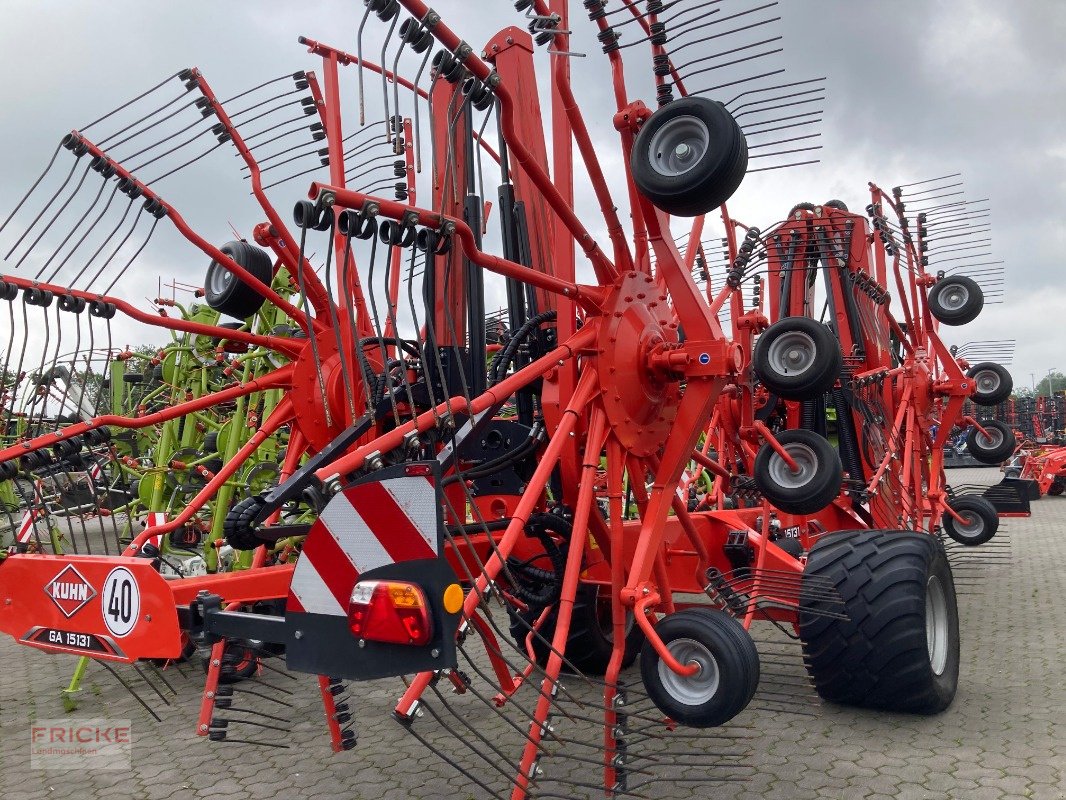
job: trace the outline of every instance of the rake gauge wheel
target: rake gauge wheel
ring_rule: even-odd
[[[1016,446],[1016,441],[1013,431],[1006,424],[996,420],[981,420],[980,424],[988,434],[981,433],[976,427],[971,427],[967,435],[966,442],[970,454],[977,460],[990,465],[996,465],[1001,463],[1013,453]]]
[[[930,311],[934,318],[946,325],[959,326],[971,322],[980,314],[984,304],[983,292],[977,282],[965,276],[950,276],[941,279],[933,286],[928,296]]]
[[[949,707],[957,691],[960,658],[958,609],[952,574],[943,545],[935,536],[908,531],[866,530],[837,532],[822,537],[811,550],[804,572],[805,582],[801,597],[799,628],[807,669],[821,698],[834,703],[908,713],[935,714]],[[827,584],[840,596],[827,601]],[[843,600],[843,619],[839,604]]]
[[[740,185],[747,169],[748,153],[745,136],[734,118],[722,104],[703,97],[685,97],[660,108],[645,122],[634,144],[631,157],[633,179],[641,193],[660,209],[672,215],[691,217],[710,212],[728,200]]]
[[[995,406],[1009,398],[1013,389],[1013,381],[1009,372],[1002,365],[992,362],[982,362],[968,369],[967,374],[976,384],[972,399],[976,404],[984,406]]]
[[[205,300],[212,309],[239,319],[245,319],[258,311],[265,300],[258,292],[216,261],[212,261],[208,268],[204,281]],[[268,253],[260,248],[243,241],[230,241],[218,249],[267,286],[272,282],[273,262]]]
[[[788,317],[773,324],[758,337],[753,355],[753,368],[758,379],[768,391],[788,400],[805,400],[819,397],[831,388],[838,378],[843,362],[839,342],[825,325],[806,317]]]
[[[792,430],[777,435],[777,440],[796,463],[798,469],[794,472],[769,443],[764,443],[754,460],[753,477],[758,489],[774,506],[787,513],[798,514],[814,513],[826,507],[839,494],[843,479],[843,467],[838,453],[824,437],[812,431]]]
[[[963,496],[953,500],[948,504],[965,521],[961,523],[949,514],[943,516],[944,531],[955,541],[968,546],[976,546],[991,540],[997,531],[999,524],[999,517],[993,504],[982,496]]]
[[[739,622],[720,610],[695,606],[669,615],[656,624],[656,630],[671,654],[682,664],[696,663],[700,669],[691,676],[678,675],[666,665],[649,642],[645,642],[640,659],[641,676],[646,690],[658,709],[678,723],[692,727],[704,728],[722,725],[737,715],[747,706],[757,689],[760,673],[759,655],[750,634]]]

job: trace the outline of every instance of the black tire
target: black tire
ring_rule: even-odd
[[[210,307],[224,314],[243,320],[257,312],[264,302],[264,297],[216,261],[212,261],[207,270],[204,285],[205,299]],[[230,241],[218,249],[266,285],[270,285],[273,273],[273,262],[269,254],[263,249],[242,241]]]
[[[259,670],[260,660],[257,648],[262,646],[249,640],[237,639],[227,641],[220,667],[219,684],[225,685],[238,683],[255,676]],[[205,673],[210,669],[210,653],[201,656],[201,663]]]
[[[957,691],[959,667],[959,631],[957,603],[951,569],[942,543],[934,536],[906,531],[841,531],[822,537],[812,549],[804,572],[805,582],[799,618],[799,630],[808,672],[821,698],[834,703],[912,713],[935,714],[949,707]],[[833,586],[844,604],[847,620],[827,615],[841,610],[838,604],[825,599],[826,584]]]
[[[755,345],[752,364],[755,374],[766,389],[771,393],[788,400],[807,400],[819,397],[831,388],[839,376],[843,363],[839,342],[825,325],[806,317],[788,317],[773,324],[760,335]]]
[[[564,655],[570,664],[563,664],[564,671],[578,671],[584,674],[600,676],[606,673],[613,649],[613,633],[610,626],[609,611],[605,620],[601,613],[606,601],[601,597],[597,585],[581,584],[577,591]],[[549,645],[554,635],[558,606],[549,613],[531,644],[539,666],[546,665],[551,652]],[[629,667],[636,659],[644,641],[643,633],[631,617],[627,619],[628,629],[621,668]],[[520,650],[526,653],[526,641],[531,625],[539,616],[539,612],[534,614],[512,614],[510,632]]]
[[[778,434],[776,438],[800,467],[800,473],[793,473],[769,443],[764,443],[754,460],[753,477],[757,488],[775,507],[788,513],[807,514],[816,512],[826,507],[839,494],[843,479],[843,467],[838,453],[827,440],[815,432],[804,430],[792,430]]]
[[[807,202],[800,202],[793,206],[789,213],[787,218],[791,219],[796,213],[796,212],[801,210],[814,212],[816,207],[813,203]]]
[[[1016,467],[1012,467],[1014,468],[1009,468],[1004,471],[1004,477],[1011,479],[1016,479],[1020,477],[1021,473],[1021,469]]]
[[[850,211],[847,206],[843,201],[836,199],[831,200],[827,201],[823,204],[826,207],[834,208],[846,212]]]
[[[1066,490],[1066,482],[1059,478],[1056,478],[1048,488],[1047,494],[1050,496],[1061,496]]]
[[[219,433],[216,429],[207,433],[204,440],[203,449],[204,453],[215,453],[219,452],[218,443]]]
[[[1009,398],[1013,390],[1013,380],[1011,375],[1002,365],[992,362],[981,362],[971,367],[967,372],[967,376],[973,380],[975,385],[971,398],[975,404],[985,406],[995,406]]]
[[[1016,446],[1016,439],[1010,427],[1004,423],[997,420],[980,420],[980,425],[989,433],[988,438],[980,433],[977,428],[971,427],[967,434],[966,443],[970,454],[977,460],[990,465],[996,465],[1001,463],[1011,456]]]
[[[244,322],[222,322],[216,327],[218,327],[230,330],[239,330],[244,326]],[[216,348],[226,342],[232,341],[221,337],[211,337],[212,346]]]
[[[987,498],[974,495],[957,497],[949,502],[949,506],[967,521],[962,525],[949,514],[943,515],[943,526],[946,533],[954,540],[964,545],[975,546],[985,543],[994,537],[999,525],[999,517],[995,507]]]
[[[740,185],[747,168],[748,154],[745,136],[736,121],[722,104],[703,97],[686,97],[674,101],[659,109],[643,124],[632,149],[631,166],[634,181],[641,193],[657,207],[672,215],[691,217],[710,212],[728,200]]]
[[[123,382],[130,384],[139,384],[144,382],[144,375],[140,373],[130,372],[125,372],[122,377]]]
[[[656,631],[673,655],[683,663],[698,662],[704,669],[690,678],[684,678],[669,670],[650,643],[646,641],[642,650],[640,662],[641,676],[646,690],[657,707],[672,720],[691,727],[704,728],[722,725],[737,715],[748,705],[758,686],[760,674],[759,654],[751,637],[741,624],[724,612],[716,609],[694,607],[668,615],[656,625]],[[716,668],[717,685],[701,685],[711,676],[706,674],[710,668]]]
[[[946,325],[957,326],[966,324],[974,320],[980,314],[984,304],[984,295],[979,285],[971,278],[964,276],[949,276],[939,280],[933,287],[928,296],[930,311],[933,317]]]

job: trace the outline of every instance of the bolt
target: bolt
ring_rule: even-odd
[[[675,148],[675,156],[680,160],[684,161],[691,157],[692,153],[692,149],[687,143],[680,143]]]
[[[365,648],[366,644],[366,643],[365,639],[360,639],[358,642],[358,646],[361,648]]]
[[[294,638],[298,640],[299,640],[303,638],[303,632],[300,630],[296,630],[294,633]]]
[[[433,648],[430,653],[431,657],[436,658],[440,657],[440,650],[437,648]]]

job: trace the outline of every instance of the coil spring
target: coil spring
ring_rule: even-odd
[[[490,107],[493,102],[493,97],[492,90],[483,82],[471,75],[464,81],[462,89],[462,94],[468,98],[476,110],[483,111]]]
[[[432,45],[433,41],[433,37],[431,32],[428,28],[424,28],[418,21],[413,18],[407,18],[400,26],[399,31],[399,35],[402,41],[406,43],[416,54],[421,54],[427,51]]]
[[[727,276],[727,284],[734,289],[739,286],[756,245],[759,241],[762,232],[756,227],[751,227],[748,231],[741,245],[738,249],[738,254],[732,264]]]
[[[605,6],[606,7],[606,0],[584,0],[583,4],[588,14],[590,21],[595,21],[606,16]]]
[[[364,0],[364,3],[369,10],[377,15],[382,22],[386,22],[390,21],[396,16],[400,9],[400,5],[399,0]]]
[[[454,84],[458,82],[462,76],[464,68],[462,62],[453,54],[446,50],[440,50],[434,56],[432,60],[431,67],[432,71],[450,83]]]

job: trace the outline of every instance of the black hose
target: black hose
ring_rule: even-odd
[[[514,333],[510,340],[504,348],[497,352],[489,366],[489,387],[495,386],[502,380],[518,352],[519,348],[532,336],[540,325],[556,319],[556,311],[548,310],[530,318]]]

